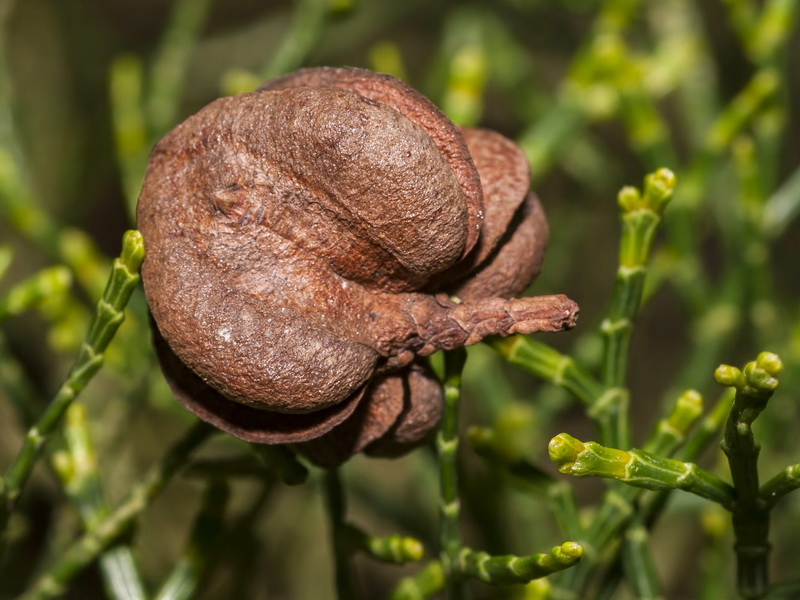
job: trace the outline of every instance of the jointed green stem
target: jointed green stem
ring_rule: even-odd
[[[686,463],[635,449],[628,451],[605,447],[593,442],[581,442],[566,434],[561,434],[551,440],[549,447],[551,460],[557,461],[559,472],[579,477],[596,476],[617,480],[634,486],[657,491],[678,488],[712,500],[728,508],[733,507],[734,497],[733,490],[729,485],[710,473],[701,469],[695,463]]]
[[[655,232],[661,220],[661,216],[675,186],[675,176],[667,169],[661,169],[646,177],[643,194],[631,187],[624,188],[619,192],[618,202],[622,211],[622,234],[619,253],[619,264],[610,307],[601,327],[605,342],[605,350],[603,355],[602,380],[607,389],[604,396],[595,399],[591,411],[601,425],[601,442],[609,446],[626,447],[630,446],[630,436],[627,409],[628,395],[625,390],[629,349],[634,319],[641,303],[648,261]]]
[[[604,3],[592,29],[591,34],[570,67],[571,73],[561,91],[559,100],[548,113],[520,136],[519,143],[529,160],[535,174],[546,172],[559,155],[599,112],[587,98],[598,95],[584,93],[588,87],[613,87],[615,82],[603,81],[603,75],[594,75],[597,60],[596,47],[609,39],[617,39],[630,24],[640,5],[640,0],[611,0]],[[586,81],[585,72],[591,73],[591,81]]]
[[[461,544],[459,529],[460,503],[458,490],[457,455],[459,442],[458,431],[458,419],[461,388],[461,375],[466,358],[466,351],[462,348],[445,353],[444,396],[444,410],[441,426],[437,436],[437,447],[440,470],[440,526],[441,560],[445,571],[447,600],[459,600],[462,596],[461,574],[458,567]]]
[[[703,408],[702,396],[694,390],[687,390],[676,399],[668,415],[664,418],[658,421],[654,430],[642,446],[645,451],[667,457],[671,457],[685,442],[690,430],[702,414]]]
[[[490,345],[510,363],[519,367],[540,378],[562,387],[571,393],[583,404],[590,406],[605,393],[605,389],[602,384],[579,367],[572,358],[559,352],[546,344],[527,336],[512,336],[507,338],[493,338],[489,340]]]
[[[601,558],[600,552],[610,544],[636,514],[635,504],[643,494],[644,489],[630,486],[612,486],[606,494],[598,511],[584,535],[572,539],[580,539],[586,550],[586,555],[581,564],[565,573],[561,590],[569,590],[579,598],[583,595],[594,568]],[[677,399],[669,414],[659,422],[654,431],[644,444],[646,450],[657,451],[664,456],[669,456],[677,451],[699,415],[701,399],[695,392],[686,392]],[[730,402],[723,399],[703,422],[702,428],[690,438],[690,451],[681,452],[682,460],[692,460],[705,450],[721,427]],[[645,525],[650,526],[665,505],[670,489],[650,497],[642,512]],[[608,574],[607,589],[614,589],[622,573],[618,569]]]
[[[379,561],[394,564],[402,564],[421,560],[424,554],[424,549],[422,543],[416,539],[397,535],[391,535],[384,537],[373,536],[369,535],[357,527],[345,523],[343,532],[347,545],[354,550],[362,551]]]
[[[767,508],[771,508],[780,498],[788,493],[800,488],[800,463],[787,467],[777,475],[762,485],[759,494],[759,501]]]
[[[129,231],[124,236],[121,256],[116,259],[103,296],[99,301],[89,331],[70,372],[51,403],[34,426],[29,429],[21,449],[3,479],[3,485],[0,491],[0,541],[4,533],[9,516],[48,438],[56,428],[67,409],[102,365],[104,352],[124,318],[124,309],[139,280],[138,270],[145,255],[141,235],[135,231]]]
[[[600,438],[607,446],[630,447],[630,438],[628,408],[629,394],[626,385],[626,372],[633,321],[641,303],[647,265],[654,235],[664,209],[672,194],[675,184],[675,177],[668,169],[662,169],[646,177],[643,194],[632,188],[623,188],[618,199],[622,212],[623,233],[620,246],[619,265],[610,308],[602,326],[605,343],[602,368],[602,384],[577,367],[571,358],[529,338],[493,339],[492,344],[508,361],[518,365],[538,376],[566,388],[590,408],[588,413],[598,426]],[[588,580],[592,565],[598,558],[597,553],[622,529],[634,510],[633,503],[641,492],[629,488],[615,486],[608,492],[599,513],[593,521],[593,526],[580,539],[587,543],[588,561],[566,575],[569,589],[579,594]],[[682,442],[688,426],[697,415],[688,416],[679,411],[671,423],[666,421],[655,433],[652,443],[655,447],[676,447]]]
[[[768,557],[770,549],[768,538],[770,506],[759,496],[759,480],[757,462],[760,447],[755,441],[751,426],[767,404],[778,384],[776,377],[782,368],[782,363],[776,355],[764,351],[754,362],[748,363],[741,372],[735,368],[723,365],[715,373],[718,382],[737,388],[734,402],[724,429],[722,448],[727,457],[736,493],[736,502],[732,508],[737,558],[737,581],[740,594],[746,599],[756,599],[765,597],[768,579]]]

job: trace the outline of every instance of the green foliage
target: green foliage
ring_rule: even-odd
[[[106,597],[115,600],[213,598],[622,598],[795,597],[800,586],[795,573],[800,466],[796,446],[800,388],[800,289],[796,261],[800,228],[800,100],[797,86],[800,4],[795,0],[623,0],[469,3],[309,0],[247,8],[244,3],[181,0],[144,7],[110,7],[87,16],[83,3],[34,0],[0,5],[0,508],[0,598]],[[183,118],[221,93],[250,91],[266,78],[313,64],[354,64],[400,75],[435,100],[457,123],[498,128],[523,147],[551,223],[550,250],[536,293],[567,292],[583,307],[580,324],[572,335],[506,338],[444,356],[440,370],[447,400],[437,443],[392,463],[357,457],[335,473],[307,467],[288,448],[250,447],[194,422],[168,395],[152,353],[144,298],[136,289],[143,248],[131,218],[152,143]],[[586,487],[563,474],[605,477],[605,488]],[[771,349],[741,369],[718,364],[744,362],[762,347]],[[550,438],[558,474],[543,456]]]

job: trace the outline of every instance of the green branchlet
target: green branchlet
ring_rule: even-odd
[[[240,69],[231,70],[223,76],[222,88],[226,94],[250,92],[264,81],[292,71],[302,66],[321,38],[325,28],[332,18],[350,10],[353,4],[352,0],[301,0],[294,3],[291,20],[279,44],[274,51],[269,53],[265,62],[257,72]]]
[[[9,516],[48,438],[59,424],[66,410],[102,365],[104,352],[123,320],[125,307],[139,281],[138,272],[144,257],[144,247],[141,234],[137,231],[128,231],[123,237],[123,247],[120,257],[116,259],[102,298],[98,302],[94,317],[84,341],[66,380],[59,389],[55,397],[37,422],[28,432],[21,449],[5,475],[3,488],[0,492],[0,539],[4,531]]]
[[[557,436],[550,443],[551,457],[559,464],[559,471],[579,476],[605,476],[637,487],[611,488],[592,526],[578,538],[586,541],[591,560],[566,576],[569,590],[581,590],[585,584],[597,551],[607,545],[633,515],[635,501],[642,489],[669,490],[681,488],[730,506],[732,500],[731,487],[695,465],[667,458],[685,443],[689,432],[702,413],[702,397],[697,392],[687,391],[678,398],[667,416],[659,422],[644,446],[650,452],[616,450],[630,444],[627,407],[629,399],[626,380],[629,346],[634,321],[642,300],[647,266],[655,233],[676,185],[675,175],[669,169],[660,169],[646,176],[642,192],[631,187],[622,188],[618,197],[622,224],[619,263],[611,304],[601,327],[605,342],[601,377],[599,381],[581,370],[573,359],[537,341],[521,337],[490,341],[491,345],[511,363],[568,390],[589,407],[589,415],[597,424],[603,445],[592,442],[583,443],[568,436]],[[471,433],[470,439],[478,451],[491,460],[502,463],[513,475],[522,475],[539,485],[552,489],[526,462],[507,456],[493,448],[490,437]]]
[[[782,484],[786,479],[771,482],[766,498],[759,488],[759,476],[757,464],[760,447],[756,442],[752,429],[752,424],[765,408],[778,384],[777,376],[784,366],[776,353],[762,352],[755,361],[746,364],[740,372],[733,367],[724,366],[717,370],[717,380],[724,385],[732,387],[736,390],[734,400],[724,430],[722,448],[727,458],[736,494],[736,502],[732,507],[737,563],[737,581],[740,594],[747,599],[764,597],[768,580],[769,532],[769,509],[774,502],[768,497],[779,489],[785,493],[789,490]]]
[[[61,229],[58,241],[58,256],[74,273],[76,280],[91,297],[97,297],[102,294],[107,280],[107,274],[110,264],[91,237],[85,231],[72,227]]]
[[[728,458],[734,483],[738,493],[740,503],[753,504],[758,492],[757,460],[759,449],[752,432],[752,424],[766,406],[778,384],[776,376],[782,369],[782,362],[778,356],[769,352],[762,352],[755,361],[750,362],[740,371],[734,367],[722,365],[715,374],[721,384],[736,388],[734,400],[724,431],[723,450]]]
[[[622,566],[626,575],[626,580],[636,598],[653,600],[663,598],[660,581],[656,571],[649,542],[650,537],[640,514],[636,513],[631,517],[631,522],[624,532],[621,551]]]
[[[539,553],[527,556],[515,556],[511,555],[495,556],[465,548],[461,552],[459,558],[460,570],[465,575],[493,585],[500,585],[516,583],[526,583],[532,580],[563,570],[577,563],[583,555],[584,550],[580,544],[573,542],[566,542],[558,546],[554,546],[549,553]]]
[[[767,573],[769,510],[779,497],[800,487],[800,465],[792,465],[768,482],[759,490],[756,464],[759,448],[753,437],[751,425],[765,407],[778,384],[777,376],[783,368],[780,358],[772,353],[764,352],[742,369],[723,365],[716,372],[717,381],[736,390],[732,408],[729,397],[723,397],[710,416],[712,422],[696,435],[706,440],[717,429],[727,411],[728,417],[722,446],[729,461],[733,482],[732,486],[694,464],[643,450],[625,451],[600,445],[595,442],[582,442],[566,434],[561,434],[552,439],[549,446],[550,456],[562,473],[580,477],[593,476],[609,478],[637,487],[663,492],[680,489],[714,501],[732,513],[738,561],[738,588],[744,598],[762,598],[766,589]],[[660,422],[645,446],[664,454],[670,454],[676,450],[702,412],[702,398],[696,392],[688,391],[679,398],[669,415]],[[608,540],[616,523],[625,518],[624,511],[606,520],[607,526],[591,527],[587,535],[588,540]],[[629,506],[634,496],[623,489],[618,499]],[[700,446],[696,444],[683,453],[694,455]],[[642,584],[648,587],[651,582],[643,580]]]
[[[359,528],[350,524],[346,524],[343,533],[348,543],[354,551],[361,551],[380,561],[398,565],[422,560],[424,553],[424,548],[421,542],[415,538],[393,534],[385,537],[373,536],[367,534]]]
[[[678,451],[682,461],[691,461],[700,455],[709,445],[722,426],[731,402],[723,397],[702,421],[700,427],[688,439],[688,443],[682,448],[688,433],[702,410],[702,397],[690,389],[679,396],[668,415],[657,424],[654,431],[644,443],[644,451],[666,457],[670,457]],[[618,529],[634,516],[634,503],[641,494],[642,488],[623,486],[609,491],[589,530],[588,538],[598,547],[604,547],[613,537]],[[646,523],[651,523],[663,507],[667,497],[672,488],[648,497],[644,512]]]
[[[194,47],[199,37],[212,5],[211,0],[180,0],[173,4],[167,27],[162,37],[150,69],[148,87],[149,92],[144,107],[153,136],[156,139],[164,134],[176,123],[189,63],[193,56]]]
[[[681,489],[714,501],[726,507],[731,507],[734,500],[733,490],[730,486],[715,476],[701,469],[695,463],[687,463],[663,457],[637,449],[626,451],[602,446],[594,442],[582,442],[566,434],[562,433],[551,440],[549,447],[550,457],[558,466],[558,470],[562,473],[578,477],[594,476],[612,479],[646,489],[660,491],[675,489]]]
[[[82,402],[73,402],[67,410],[63,428],[64,450],[53,453],[51,460],[65,490],[77,508],[85,529],[91,529],[110,511],[98,465],[98,460],[89,428],[87,410]],[[130,546],[124,543],[120,543],[111,547],[100,556],[99,564],[105,588],[110,599],[145,600],[147,595],[136,565],[136,561]]]
[[[513,336],[505,338],[494,337],[489,340],[490,345],[511,364],[515,365],[542,379],[564,388],[575,396],[578,400],[587,405],[593,404],[605,391],[604,387],[594,378],[579,367],[571,357],[563,354],[544,343],[527,336]]]
[[[481,24],[469,21],[474,18],[471,14],[450,21],[448,34],[454,41],[452,55],[448,61],[451,65],[447,74],[446,89],[441,102],[442,109],[454,123],[461,125],[474,126],[478,123],[482,113],[486,86],[490,73],[489,59],[484,35],[480,34]]]
[[[757,61],[762,64],[770,60],[785,42],[792,30],[792,26],[799,7],[798,3],[790,0],[775,0],[766,3],[759,19],[753,23],[752,35],[745,40],[749,54]]]
[[[33,197],[29,185],[25,182],[24,169],[14,158],[7,148],[0,147],[0,214],[9,225],[34,242],[58,262],[67,266],[80,284],[92,298],[101,293],[108,265],[96,245],[86,233],[75,228],[65,227],[59,223],[38,204]]]
[[[440,492],[440,529],[441,559],[445,572],[445,584],[449,598],[455,600],[461,597],[461,578],[458,568],[458,557],[461,547],[461,541],[459,528],[460,504],[458,485],[457,455],[459,443],[458,420],[461,391],[462,372],[467,356],[463,348],[445,353],[445,369],[443,382],[444,408],[441,424],[436,440],[436,446],[439,460]]]
[[[630,187],[622,188],[617,200],[621,210],[622,232],[619,250],[619,262],[610,305],[601,326],[604,342],[601,379],[606,389],[603,395],[595,398],[590,413],[600,426],[600,440],[605,444],[613,446],[627,446],[630,442],[629,420],[627,414],[629,396],[626,386],[629,350],[634,321],[642,300],[646,273],[645,269],[650,255],[653,239],[662,214],[673,192],[676,182],[675,176],[669,169],[663,168],[645,176],[643,192]]]
[[[702,415],[703,407],[703,398],[696,390],[687,390],[676,399],[669,414],[657,423],[654,431],[645,442],[643,448],[648,452],[665,456],[671,456],[685,441],[690,430]]]
[[[149,138],[147,121],[142,100],[144,84],[143,66],[140,59],[131,55],[123,55],[114,59],[110,64],[109,79],[110,103],[116,154],[120,169],[127,208],[131,216],[135,213],[136,202],[139,194],[151,143]]]
[[[712,155],[721,153],[729,148],[734,138],[753,117],[765,102],[774,96],[780,89],[780,76],[774,68],[766,67],[756,73],[747,84],[719,115],[713,125],[709,128],[705,144],[705,151]]]
[[[73,281],[73,271],[80,262],[68,262],[71,267],[60,265],[44,269],[13,286],[0,300],[0,322],[16,316],[29,309],[37,309],[50,324],[48,339],[52,347],[57,350],[73,351],[80,346],[86,328],[87,314],[83,306],[74,300],[68,293]],[[0,253],[0,277],[4,269],[2,253]],[[89,277],[85,275],[85,289],[90,289],[88,282]],[[87,270],[93,271],[96,265],[94,262]],[[8,256],[9,262],[11,257],[9,252]]]
[[[458,527],[459,505],[456,477],[455,461],[458,444],[457,429],[457,419],[460,394],[461,373],[466,356],[463,351],[445,353],[445,374],[443,379],[445,400],[445,409],[437,442],[439,454],[441,485],[441,561],[445,574],[445,584],[449,598],[461,598],[461,578],[473,577],[492,584],[522,583],[571,566],[583,555],[583,549],[579,544],[568,542],[546,554],[536,554],[524,557],[510,556],[492,556],[486,553],[472,550],[461,545]],[[470,433],[471,440],[489,459],[501,461],[518,469],[521,475],[532,479],[540,486],[545,485],[546,476],[535,473],[536,469],[518,458],[510,456],[508,449],[501,450],[490,432],[484,429],[473,429]],[[577,518],[576,511],[570,513]]]
[[[788,493],[800,488],[800,463],[786,467],[785,469],[762,485],[759,492],[759,500],[765,507],[770,508],[782,497]]]
[[[337,469],[328,469],[324,475],[326,508],[330,526],[332,549],[333,553],[336,591],[337,598],[348,598],[356,596],[356,586],[350,566],[350,561],[352,554],[352,546],[348,542],[345,534],[346,530],[345,516],[346,512],[346,499],[339,473]]]
[[[551,439],[548,448],[550,459],[557,464],[559,472],[579,477],[590,476],[598,476],[618,479],[626,476],[626,466],[630,459],[629,453],[623,451],[605,447],[595,442],[582,442],[564,432]]]

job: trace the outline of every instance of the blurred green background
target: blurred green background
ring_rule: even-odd
[[[75,282],[53,298],[2,323],[0,386],[0,465],[8,465],[22,440],[25,409],[35,415],[64,377],[123,231],[134,225],[130,219],[147,151],[163,132],[220,95],[253,89],[260,81],[304,65],[353,65],[394,73],[427,95],[458,123],[491,127],[518,141],[531,161],[533,185],[547,209],[552,231],[548,258],[533,293],[567,293],[582,306],[577,331],[543,338],[591,368],[597,365],[601,343],[596,328],[606,311],[616,268],[619,233],[616,193],[624,185],[640,185],[643,175],[663,165],[677,173],[678,187],[653,259],[645,307],[636,325],[630,371],[635,443],[648,433],[665,399],[690,386],[716,397],[712,371],[721,362],[740,365],[764,348],[780,353],[787,367],[777,396],[760,423],[766,476],[800,459],[796,440],[800,414],[800,33],[797,2],[790,0],[507,0],[476,2],[405,0],[225,0],[0,0],[2,71],[0,75],[0,244],[12,257],[0,285],[0,295],[44,267],[65,263]],[[255,479],[236,480],[218,554],[198,598],[332,598],[331,563],[317,473],[305,487],[289,488]],[[168,396],[150,352],[145,303],[137,291],[130,317],[111,349],[106,368],[83,397],[111,504],[178,435],[190,418]],[[545,466],[547,439],[564,430],[588,440],[595,434],[585,413],[562,392],[503,364],[491,350],[476,347],[467,366],[465,424],[493,424],[534,461]],[[352,520],[373,532],[413,534],[435,550],[437,483],[432,454],[423,449],[394,463],[356,458],[344,468]],[[475,546],[502,553],[540,551],[561,542],[550,516],[532,494],[503,484],[500,475],[466,451],[463,471],[465,538]],[[732,580],[728,532],[716,513],[699,500],[678,497],[652,539],[668,598],[699,597],[707,577]],[[79,522],[51,473],[43,466],[28,489],[12,526],[15,542],[0,584],[0,598],[12,598],[75,532]],[[181,477],[165,491],[136,528],[134,548],[147,584],[155,588],[176,561],[202,494],[201,478]],[[787,498],[776,515],[774,571],[777,580],[791,575],[800,546],[800,494]],[[357,563],[366,598],[381,598],[410,567],[385,567],[360,558]],[[97,569],[89,569],[74,582],[69,598],[104,598]],[[525,590],[475,586],[475,598],[524,598]],[[241,453],[239,443],[218,437],[205,451],[211,458]],[[575,482],[582,503],[590,508],[603,487],[595,482]],[[711,451],[704,464],[711,468],[720,457]]]

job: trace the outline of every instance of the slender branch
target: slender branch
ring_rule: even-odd
[[[602,556],[602,551],[614,540],[637,513],[636,503],[646,489],[625,485],[611,487],[605,495],[599,508],[587,530],[580,540],[586,551],[586,555],[579,565],[566,573],[561,587],[580,598],[584,593],[594,568]],[[658,423],[654,431],[644,444],[646,450],[659,449],[666,456],[678,451],[681,439],[685,439],[698,416],[700,396],[692,392],[687,392],[678,398],[667,416]],[[702,422],[680,456],[684,460],[692,460],[705,450],[719,431],[731,403],[722,399]],[[670,488],[648,497],[642,512],[646,523],[649,527],[661,512],[669,495],[674,489]],[[614,577],[622,577],[621,569],[609,574],[608,589],[615,588]]]
[[[600,382],[579,367],[572,358],[529,336],[512,336],[507,338],[492,337],[488,340],[490,345],[507,361],[542,379],[567,390],[584,405],[592,406],[605,392],[605,388]]]
[[[99,301],[88,333],[70,372],[48,407],[34,426],[29,429],[20,451],[8,470],[0,487],[0,541],[4,533],[9,517],[47,440],[59,424],[63,415],[72,402],[83,390],[102,365],[105,351],[124,318],[124,309],[139,280],[138,271],[144,256],[144,249],[141,235],[136,231],[129,231],[124,235],[122,253],[115,261],[103,296]]]
[[[759,494],[759,500],[766,508],[770,508],[782,497],[790,492],[800,488],[800,463],[787,467],[778,474],[762,485]]]
[[[423,558],[424,550],[422,543],[415,538],[400,536],[395,534],[383,537],[369,535],[359,528],[346,523],[343,528],[343,535],[348,546],[355,551],[362,551],[378,561],[394,564],[402,564],[419,561]]]
[[[700,468],[695,464],[678,461],[635,449],[628,451],[605,447],[593,442],[582,442],[566,434],[562,433],[551,440],[549,447],[551,460],[557,463],[560,472],[578,477],[586,477],[595,476],[613,479],[634,486],[656,491],[674,489],[681,489],[716,502],[729,509],[733,508],[735,496],[732,487],[712,474]]]
[[[612,567],[604,576],[603,588],[611,598],[623,575],[622,562],[626,562],[625,572],[634,580],[638,577],[643,577],[624,555],[624,551],[639,552],[633,548],[637,546],[645,547],[648,530],[665,505],[671,489],[649,496],[644,504],[634,511],[632,503],[637,500],[641,494],[634,488],[626,487],[613,496],[621,506],[626,506],[629,510],[618,510],[601,520],[607,528],[609,524],[616,528],[620,528],[630,522],[630,527],[623,536],[622,552],[618,552],[613,561]],[[644,443],[643,447],[645,451],[669,457],[678,451],[702,412],[702,398],[696,391],[688,390],[676,399],[667,416],[659,420],[651,434]],[[640,597],[649,597],[648,594],[655,593],[657,581],[648,577],[639,581],[641,592]],[[721,420],[719,426],[712,429],[717,432],[721,426]],[[623,522],[615,523],[615,519],[622,519]],[[615,529],[610,529],[611,535],[615,534]],[[594,537],[590,537],[594,544]],[[710,443],[710,438],[705,442]]]
[[[493,585],[499,585],[515,583],[526,583],[570,567],[579,561],[583,554],[582,546],[574,542],[566,542],[561,545],[553,547],[550,552],[533,554],[528,556],[492,556],[485,552],[479,552],[464,547],[460,553],[460,569],[463,574]]]
[[[602,368],[604,384],[610,392],[605,398],[597,399],[592,410],[603,425],[601,429],[601,442],[608,445],[626,447],[630,446],[630,436],[627,409],[628,395],[625,389],[629,349],[634,319],[641,303],[647,265],[654,235],[675,186],[675,175],[667,169],[660,169],[645,178],[643,193],[631,187],[623,188],[619,193],[618,202],[621,209],[622,231],[619,253],[619,263],[610,307],[601,327],[605,343]]]
[[[699,426],[683,448],[677,454],[678,460],[689,462],[695,461],[711,444],[715,440],[717,435],[722,428],[730,409],[733,393],[725,393],[701,422]],[[655,522],[665,507],[672,490],[666,490],[649,496],[643,506],[643,512],[646,524],[650,526]]]
[[[124,55],[114,59],[111,63],[109,75],[109,97],[114,137],[116,158],[120,171],[128,216],[131,220],[135,220],[136,206],[152,143],[148,130],[147,116],[144,109],[144,69],[140,59],[130,55]]]
[[[769,524],[769,506],[760,496],[757,463],[760,447],[755,441],[751,426],[766,406],[778,384],[776,377],[783,367],[781,360],[777,355],[763,351],[754,362],[749,363],[741,370],[725,365],[718,368],[714,375],[718,382],[736,389],[734,402],[724,429],[722,448],[727,457],[736,493],[736,502],[732,510],[737,560],[737,583],[740,594],[747,599],[763,598],[767,591],[769,544],[768,540]]]
[[[461,574],[459,570],[459,555],[461,548],[461,540],[459,530],[460,502],[458,488],[457,457],[459,441],[458,430],[458,419],[461,389],[461,375],[466,359],[466,351],[462,348],[445,353],[444,394],[444,412],[440,429],[436,439],[440,470],[440,520],[441,561],[444,568],[446,583],[446,595],[448,600],[459,600],[462,596]]]

